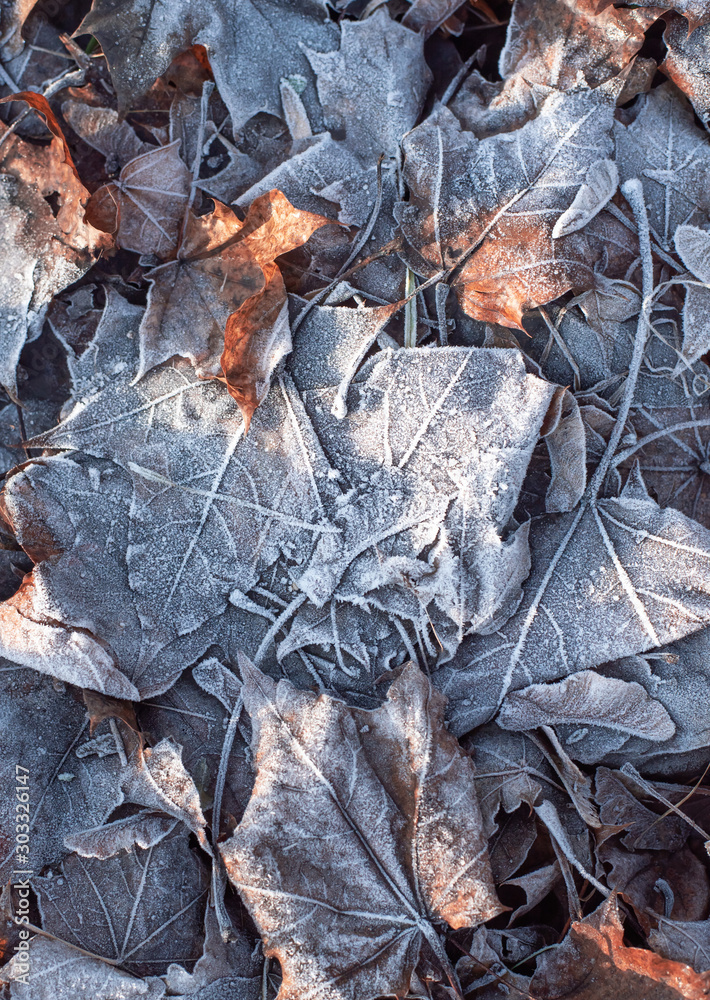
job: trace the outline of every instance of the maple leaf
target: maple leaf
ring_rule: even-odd
[[[424,59],[424,38],[391,19],[385,7],[381,7],[365,21],[343,22],[341,29],[341,46],[339,51],[323,53],[304,49],[316,76],[318,95],[325,114],[326,125],[333,131],[345,131],[344,144],[361,159],[375,158],[383,152],[390,156],[396,155],[400,140],[416,123],[432,77]]]
[[[593,0],[575,0],[569,3],[564,0],[549,0],[542,6],[531,0],[515,0],[503,49],[499,61],[501,75],[505,80],[520,74],[529,83],[538,83],[564,90],[573,89],[581,74],[589,86],[594,88],[617,76],[624,71],[643,44],[645,28],[658,16],[655,11],[631,10],[604,5],[603,9]]]
[[[497,634],[467,641],[450,664],[435,673],[434,680],[451,700],[454,730],[460,732],[490,719],[509,691],[595,667],[619,655],[624,646],[630,655],[655,648],[700,628],[708,622],[707,561],[710,557],[710,536],[704,528],[670,508],[662,510],[631,479],[618,499],[597,500],[555,520],[542,519],[531,532],[533,569],[525,585],[525,596],[517,612]]]
[[[203,909],[206,887],[205,873],[200,861],[189,848],[186,831],[176,831],[146,849],[138,848],[106,859],[84,858],[72,853],[64,860],[56,876],[34,878],[33,884],[38,895],[44,929],[94,955],[108,958],[136,973],[150,975],[160,971],[176,958],[186,960],[198,958],[201,952]],[[179,891],[175,891],[175,880],[179,878]]]
[[[216,202],[214,212],[198,218],[190,212],[177,254],[177,259],[150,272],[151,285],[147,310],[141,323],[139,375],[175,355],[189,357],[199,374],[216,375],[219,371],[218,354],[229,390],[240,406],[247,426],[265,395],[275,366],[291,349],[286,292],[275,258],[305,243],[315,230],[331,221],[294,208],[279,191],[270,191],[253,201],[242,223],[228,207]],[[184,316],[187,308],[195,321],[190,330],[185,330]]]
[[[515,131],[480,140],[460,128],[452,113],[442,109],[416,128],[402,143],[406,157],[404,173],[410,190],[410,201],[397,206],[396,213],[406,245],[403,255],[414,270],[427,276],[454,268],[461,258],[455,285],[465,311],[474,318],[519,327],[524,311],[557,297],[571,288],[591,288],[596,282],[592,264],[601,257],[603,248],[616,259],[628,253],[627,264],[635,254],[622,224],[602,213],[581,231],[553,239],[554,226],[572,204],[579,187],[587,182],[588,170],[612,151],[613,100],[603,87],[593,91],[582,89],[548,95],[535,118]],[[456,183],[443,184],[443,177],[457,177]]]
[[[38,934],[29,939],[29,946],[32,950],[32,967],[29,974],[23,969],[23,965],[16,956],[0,972],[0,982],[10,983],[16,996],[20,996],[20,989],[34,1000],[74,1000],[83,993],[95,1000],[160,1000],[165,996],[165,984],[161,978],[152,976],[142,979],[96,958],[90,957],[61,940],[51,939]]]
[[[258,769],[255,788],[241,824],[221,849],[230,877],[244,898],[264,938],[267,953],[278,958],[282,968],[281,999],[314,990],[324,997],[365,997],[406,992],[422,941],[427,940],[441,960],[443,950],[434,923],[445,922],[455,928],[478,924],[500,912],[489,870],[470,763],[443,725],[443,700],[414,665],[407,666],[391,687],[385,704],[374,712],[350,708],[331,698],[298,691],[285,681],[275,683],[242,659],[245,705],[251,716]]]
[[[650,1000],[700,1000],[707,995],[708,981],[695,973],[686,965],[664,959],[648,950],[623,945],[623,929],[618,915],[616,901],[612,898],[584,920],[573,923],[567,936],[560,947],[542,956],[530,985],[532,995],[547,1000],[564,995],[577,1000],[637,1000],[642,996]]]
[[[0,188],[2,240],[5,251],[0,269],[0,288],[2,300],[0,331],[0,383],[14,398],[16,394],[16,367],[27,336],[39,334],[47,307],[52,296],[79,278],[91,265],[102,249],[110,245],[110,239],[84,221],[84,207],[89,193],[79,179],[63,138],[58,137],[55,116],[47,117],[55,134],[49,146],[42,147],[33,145],[2,128],[3,145],[0,154]],[[38,95],[17,95],[23,100],[28,99],[48,112]],[[58,201],[57,212],[52,211],[51,200],[55,196]]]
[[[260,112],[279,115],[281,111],[279,84],[282,77],[299,74],[310,79],[310,68],[300,45],[324,49],[337,40],[337,27],[328,21],[323,4],[317,0],[298,0],[285,6],[275,0],[232,0],[226,5],[209,0],[181,0],[172,4],[167,17],[163,7],[152,3],[147,6],[137,0],[128,8],[119,0],[96,0],[77,31],[92,34],[101,42],[119,100],[120,110],[125,112],[164,73],[175,56],[195,43],[203,45],[207,50],[217,86],[231,114],[233,130],[239,130],[248,119]]]

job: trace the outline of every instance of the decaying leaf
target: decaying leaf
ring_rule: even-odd
[[[500,912],[489,872],[471,764],[443,726],[443,702],[414,664],[407,666],[390,689],[387,702],[375,711],[356,710],[328,697],[297,691],[285,680],[277,685],[242,659],[245,705],[251,716],[258,767],[255,790],[237,831],[221,850],[231,878],[248,905],[266,943],[267,953],[279,958],[283,975],[281,998],[316,991],[323,997],[368,997],[406,991],[422,941],[427,941],[441,960],[442,949],[434,923],[445,921],[454,928],[475,925]]]
[[[664,959],[649,950],[624,946],[623,930],[617,911],[616,901],[613,897],[587,918],[573,924],[565,940],[560,947],[542,956],[530,985],[531,995],[547,1000],[564,996],[578,1000],[624,1000],[676,1000],[680,998],[699,1000],[707,996],[708,980],[697,974],[687,965]]]

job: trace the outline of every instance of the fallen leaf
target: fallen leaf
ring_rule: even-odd
[[[13,134],[8,135],[3,125],[2,132],[3,144],[0,156],[0,201],[2,205],[2,242],[5,249],[0,275],[0,290],[2,294],[0,383],[15,399],[17,391],[16,369],[26,338],[40,333],[46,310],[52,296],[78,279],[111,242],[105,235],[84,222],[84,206],[89,194],[78,178],[72,161],[66,157],[64,140],[54,136],[49,146],[37,147]],[[52,198],[57,199],[55,212],[52,207]]]
[[[285,680],[277,685],[242,659],[245,705],[251,714],[258,771],[254,793],[236,833],[221,849],[229,874],[245,900],[266,942],[266,953],[280,959],[283,977],[281,998],[316,989],[323,997],[369,997],[406,990],[423,940],[428,942],[441,959],[442,950],[434,923],[445,921],[455,928],[479,924],[501,911],[491,881],[473,782],[473,767],[443,725],[443,703],[417,668],[410,664],[391,687],[385,706],[372,712],[350,708],[328,697],[297,691]],[[446,821],[431,822],[444,811]]]
[[[559,948],[540,956],[537,970],[530,984],[531,994],[541,1000],[552,1000],[561,996],[582,1000],[638,1000],[642,996],[647,1000],[700,1000],[708,995],[708,981],[694,972],[686,965],[664,959],[648,950],[624,946],[623,929],[618,915],[616,902],[613,897],[584,920],[573,923],[567,936]]]
[[[694,5],[688,3],[687,8],[695,7],[696,14],[694,18],[689,9],[680,9],[681,16],[665,15],[666,27],[663,38],[667,52],[661,68],[690,100],[697,115],[706,127],[710,119],[710,63],[708,59],[708,40],[710,33],[710,26],[707,22],[707,11],[702,4]],[[678,9],[682,6],[675,3],[674,8]]]
[[[637,491],[630,480],[619,499],[600,500],[558,518],[541,521],[531,534],[533,569],[525,585],[525,596],[517,613],[496,635],[469,640],[458,652],[454,660],[434,675],[434,681],[451,700],[452,727],[459,733],[489,719],[510,691],[535,683],[551,681],[596,666],[613,658],[624,644],[640,653],[702,628],[707,619],[706,561],[710,558],[710,538],[704,529],[669,507],[663,511],[646,495]]]
[[[322,50],[337,40],[337,28],[328,21],[324,5],[317,0],[301,0],[285,8],[276,1],[231,0],[227,7],[209,0],[196,3],[186,0],[173,4],[169,13],[146,8],[137,0],[128,9],[117,0],[95,0],[91,10],[77,30],[81,34],[92,34],[98,39],[107,58],[121,111],[126,112],[168,68],[174,57],[197,42],[206,48],[217,86],[232,116],[232,127],[236,132],[250,118],[260,112],[278,115],[281,110],[279,83],[282,77],[294,74],[310,79],[310,69],[300,44]]]
[[[82,857],[98,858],[104,860],[117,854],[122,850],[129,850],[135,845],[144,849],[155,846],[176,827],[178,820],[162,813],[148,810],[143,810],[138,813],[91,829],[83,830],[66,837],[64,843],[67,848]]]
[[[405,177],[410,189],[410,201],[397,206],[396,212],[406,244],[404,257],[414,270],[427,276],[462,262],[454,283],[465,311],[475,319],[520,327],[523,312],[573,289],[594,287],[593,261],[600,258],[604,244],[615,257],[626,252],[621,224],[604,213],[595,218],[591,227],[553,240],[554,226],[570,207],[592,164],[611,151],[612,99],[603,89],[550,94],[543,102],[536,117],[517,130],[481,140],[460,129],[454,116],[443,108],[405,138]],[[442,184],[443,176],[460,177],[456,185]]]
[[[318,95],[325,114],[326,125],[334,132],[345,132],[344,143],[360,160],[375,159],[381,153],[396,157],[401,138],[415,126],[432,77],[424,58],[424,37],[391,19],[385,7],[381,7],[363,21],[343,21],[340,51],[323,53],[304,49],[316,76]]]
[[[107,958],[138,975],[152,975],[164,971],[171,961],[195,959],[201,955],[203,910],[207,888],[207,879],[201,862],[189,848],[186,831],[175,831],[148,849],[134,848],[129,852],[104,859],[83,858],[76,854],[69,855],[53,877],[34,877],[33,884],[38,895],[44,930],[95,955]]]
[[[601,676],[593,671],[587,670],[573,674],[560,682],[548,684],[536,684],[507,694],[496,721],[504,728],[516,730],[531,730],[543,725],[599,725],[631,735],[662,742],[671,738],[675,732],[675,726],[665,708],[658,702],[651,699],[641,685]]]

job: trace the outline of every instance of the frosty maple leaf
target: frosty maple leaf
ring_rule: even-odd
[[[542,519],[538,530],[530,532],[534,567],[525,585],[525,596],[518,611],[496,635],[471,640],[459,650],[453,662],[435,674],[435,681],[452,701],[453,726],[459,733],[490,718],[510,690],[558,678],[609,661],[626,648],[626,656],[652,649],[703,627],[710,619],[707,567],[710,559],[710,532],[671,508],[661,510],[631,478],[619,498],[595,501],[557,519]]]
[[[397,206],[396,213],[406,244],[403,253],[412,268],[422,275],[451,271],[461,259],[454,283],[466,311],[474,318],[520,327],[522,312],[561,295],[570,288],[589,288],[595,286],[594,262],[601,257],[604,246],[613,260],[625,259],[627,266],[635,255],[630,238],[618,221],[601,214],[581,231],[553,239],[555,222],[568,210],[592,165],[608,156],[612,148],[613,96],[603,88],[549,94],[536,117],[517,130],[479,140],[471,133],[461,130],[454,115],[443,109],[430,117],[404,140],[405,174],[410,190],[410,201]]]
[[[624,946],[623,929],[618,914],[616,900],[612,898],[584,920],[573,923],[567,936],[560,947],[543,955],[530,985],[531,993],[542,1000],[549,1000],[564,995],[580,1000],[637,1000],[642,996],[650,1000],[700,1000],[707,996],[708,978],[697,974],[687,965],[665,959],[647,950]]]
[[[206,874],[198,857],[189,849],[187,831],[177,830],[149,848],[138,848],[107,859],[84,858],[72,853],[61,865],[59,877],[35,877],[33,884],[38,894],[44,929],[94,955],[105,957],[139,974],[150,975],[164,970],[173,959],[188,960],[198,958],[201,952],[203,907],[207,890]],[[179,879],[179,891],[175,891],[175,881]]]
[[[31,144],[13,134],[7,136],[6,127],[2,125],[3,144],[0,156],[0,187],[2,242],[5,248],[0,269],[0,289],[2,300],[0,311],[0,383],[13,397],[16,393],[16,369],[27,334],[39,333],[47,306],[53,295],[79,278],[91,265],[103,247],[110,245],[110,238],[84,222],[84,207],[89,194],[79,179],[63,138],[55,134],[49,146],[42,147]],[[48,199],[57,196],[59,206],[55,217]]]
[[[174,260],[150,272],[151,285],[147,310],[141,323],[139,376],[175,355],[188,357],[201,373],[215,376],[223,369],[229,391],[238,402],[248,426],[254,411],[266,394],[272,372],[280,360],[291,350],[286,291],[275,258],[305,243],[315,230],[331,221],[294,208],[279,191],[271,191],[254,200],[242,223],[228,207],[216,202],[214,212],[200,218],[190,213]],[[184,317],[188,308],[193,321],[186,331]]]
[[[424,38],[391,19],[385,7],[381,7],[370,17],[362,21],[345,21],[342,26],[340,51],[323,53],[307,49],[306,54],[316,75],[318,94],[326,116],[326,123],[331,130],[345,130],[345,145],[361,159],[376,158],[382,151],[390,156],[396,155],[400,140],[416,123],[432,78],[424,58]]]
[[[427,941],[446,968],[448,964],[434,924],[446,922],[455,929],[483,922],[501,911],[492,884],[473,781],[473,766],[443,725],[443,701],[416,667],[409,664],[391,687],[385,704],[374,712],[351,708],[331,698],[298,691],[284,680],[277,684],[242,659],[245,705],[251,716],[258,769],[254,792],[240,825],[221,849],[229,874],[245,900],[265,940],[267,953],[280,959],[283,977],[280,1000],[313,991],[325,998],[364,998],[406,992],[422,941]]]
[[[132,102],[147,91],[156,79],[165,72],[174,57],[196,42],[206,47],[219,91],[231,114],[233,130],[238,130],[250,118],[260,112],[281,114],[279,84],[282,77],[297,74],[312,78],[301,44],[320,50],[332,48],[337,39],[337,28],[328,21],[324,5],[318,0],[297,0],[286,5],[275,0],[231,0],[226,6],[213,0],[180,0],[172,4],[168,14],[162,5],[133,2],[128,9],[121,0],[96,0],[78,31],[92,34],[99,39],[107,59],[122,111],[130,109]],[[306,99],[312,108],[317,104],[306,94]]]

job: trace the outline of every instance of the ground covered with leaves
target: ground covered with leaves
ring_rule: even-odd
[[[710,111],[709,1],[430,0],[0,0],[0,774],[3,1000],[275,1000],[367,1000],[390,995],[445,1000],[668,1000],[710,997]]]

